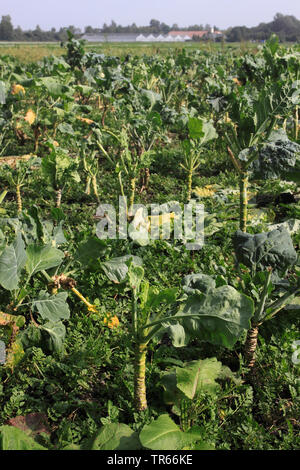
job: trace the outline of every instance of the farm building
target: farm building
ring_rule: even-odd
[[[185,38],[182,40],[190,40],[194,37],[203,38],[203,37],[208,35],[212,38],[214,39],[221,36],[223,32],[217,31],[216,32],[213,28],[209,31],[208,30],[198,31],[170,31],[167,36],[171,36],[173,38],[180,38],[178,37]]]
[[[167,35],[157,34],[149,34],[119,33],[111,33],[89,34],[84,34],[81,38],[89,42],[181,42],[190,41],[195,36],[201,38],[209,34],[213,39],[223,34],[219,31],[170,31]]]
[[[139,34],[129,33],[102,33],[98,34],[84,34],[81,38],[89,42],[135,42],[138,35]]]

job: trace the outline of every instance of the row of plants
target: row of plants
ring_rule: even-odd
[[[25,67],[7,56],[1,59],[0,95],[1,157],[0,305],[1,340],[6,344],[6,359],[1,371],[1,396],[8,401],[1,416],[0,439],[2,449],[195,449],[236,448],[243,445],[233,430],[240,407],[253,415],[253,393],[258,395],[256,349],[270,323],[274,330],[282,312],[292,311],[287,329],[296,340],[296,315],[293,306],[300,294],[298,247],[299,233],[282,224],[272,229],[269,222],[283,222],[281,215],[262,210],[254,224],[253,215],[258,208],[248,201],[254,188],[280,187],[280,180],[296,194],[299,177],[299,53],[296,48],[284,49],[273,36],[255,55],[235,56],[230,51],[213,55],[181,49],[163,57],[112,57],[85,51],[82,44],[70,36],[66,55],[61,58],[51,57]],[[176,215],[167,217],[168,205],[176,197],[179,209],[187,202],[205,202],[205,246],[199,251],[187,251],[184,239],[166,240],[163,234],[169,223],[174,231]],[[97,238],[96,219],[107,217],[95,211],[100,202],[117,204],[120,195],[127,200],[125,225],[136,235],[128,239],[104,240]],[[291,409],[285,434],[276,433],[275,440],[290,448],[296,447],[294,413],[297,393],[290,384]],[[47,432],[45,425],[29,426],[6,422],[17,417],[37,419],[38,412],[59,431]],[[138,201],[149,207],[152,202],[165,203],[165,215],[146,217],[133,205]],[[78,386],[78,395],[68,394],[64,379],[54,380],[58,370]],[[141,236],[155,225],[161,229],[161,237],[154,241]],[[298,219],[299,205],[295,199],[290,211],[294,219]],[[258,423],[253,416],[248,425],[256,437]],[[268,435],[261,444],[271,449],[275,442]],[[248,432],[246,423],[239,422],[240,436]],[[235,364],[234,372],[226,363],[226,358]],[[20,387],[27,382],[25,399]],[[125,378],[117,369],[123,363]],[[76,426],[77,409],[81,428]],[[222,428],[233,434],[226,438]],[[208,414],[216,409],[218,417]],[[238,353],[238,365],[232,358]],[[249,447],[258,445],[259,437]]]

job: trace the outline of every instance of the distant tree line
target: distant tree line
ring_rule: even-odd
[[[260,41],[268,39],[272,33],[276,34],[282,42],[300,42],[300,21],[294,16],[284,15],[278,12],[275,16],[273,21],[269,23],[261,23],[257,26],[252,28],[248,28],[245,26],[239,26],[228,29],[226,33],[226,40],[230,42],[236,42],[252,40]]]
[[[27,31],[23,31],[20,26],[14,28],[12,24],[11,17],[8,15],[3,15],[0,24],[0,41],[42,41],[65,41],[67,38],[67,30],[69,30],[75,35],[81,35],[81,31],[73,26],[65,27],[58,30],[54,28],[48,31],[43,31],[38,24],[35,29]]]
[[[0,41],[64,41],[67,37],[67,30],[71,31],[73,35],[79,37],[83,34],[118,33],[154,34],[166,34],[172,30],[180,30],[184,31],[189,30],[199,31],[204,30],[210,30],[211,26],[207,24],[205,25],[194,25],[184,28],[179,27],[178,24],[169,25],[152,18],[148,26],[138,26],[134,23],[127,26],[118,25],[113,19],[108,26],[105,22],[101,28],[95,28],[91,26],[85,26],[84,31],[72,25],[57,30],[54,28],[48,31],[43,31],[38,24],[34,30],[23,31],[20,26],[14,29],[10,15],[3,15],[0,24]]]
[[[152,18],[148,26],[138,26],[134,23],[127,26],[118,25],[114,20],[108,26],[105,22],[101,28],[95,28],[91,26],[85,26],[84,31],[72,25],[57,30],[54,28],[48,31],[43,31],[38,24],[34,30],[23,31],[20,26],[14,28],[10,15],[3,15],[0,24],[0,41],[65,41],[67,38],[67,30],[70,30],[75,37],[80,37],[84,34],[117,33],[156,34],[166,34],[170,31],[174,30],[187,31],[211,31],[211,25],[207,24],[196,24],[184,28],[175,23],[171,26]],[[230,42],[237,42],[251,40],[259,41],[268,39],[272,33],[276,33],[281,41],[285,41],[300,42],[300,21],[295,17],[277,13],[271,23],[260,23],[258,26],[251,28],[244,26],[238,26],[230,28],[224,32],[226,40]],[[213,29],[218,30],[216,25]]]
[[[151,19],[148,26],[143,26],[139,27],[134,23],[128,26],[117,25],[113,20],[109,26],[104,22],[102,29],[97,31],[93,30],[90,26],[85,28],[85,33],[93,33],[97,32],[106,33],[128,33],[151,34],[166,34],[171,31],[177,30],[184,31],[196,31],[211,30],[211,25],[207,24],[191,25],[185,28],[181,27],[176,23],[170,26],[163,22],[161,22],[155,19]],[[215,25],[214,29],[218,29]]]

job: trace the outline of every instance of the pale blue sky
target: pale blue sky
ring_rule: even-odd
[[[0,0],[0,16],[9,14],[15,27],[19,25],[24,29],[34,29],[37,24],[43,29],[58,28],[65,26],[74,25],[82,28],[88,25],[101,28],[104,22],[110,23],[113,18],[118,24],[126,25],[134,22],[138,25],[147,25],[152,18],[171,25],[176,22],[180,26],[188,26],[192,24],[207,24],[216,25],[222,29],[232,26],[239,25],[254,26],[261,22],[270,22],[277,12],[293,15],[300,19],[300,0]]]

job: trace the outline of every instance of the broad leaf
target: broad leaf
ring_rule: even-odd
[[[24,432],[17,428],[12,426],[7,426],[5,425],[0,427],[0,449],[3,450],[48,450],[36,442],[29,436]]]
[[[20,273],[24,266],[26,262],[26,258],[25,245],[20,234],[19,233],[16,239],[13,244],[5,248],[0,257],[0,284],[6,289],[10,290],[17,289],[18,287]]]
[[[183,432],[172,420],[167,413],[163,415],[159,416],[157,420],[148,425],[144,426],[140,434],[140,440],[143,446],[143,447],[154,450],[180,450],[198,440],[201,440],[201,434],[195,433],[191,434]]]
[[[52,268],[58,266],[62,261],[64,257],[64,253],[50,245],[43,246],[33,245],[29,245],[26,250],[27,258],[26,267],[29,277],[40,271]]]
[[[239,383],[239,381],[228,367],[224,366],[215,358],[211,358],[203,360],[193,361],[186,363],[182,367],[177,367],[163,376],[160,382],[164,389],[164,402],[168,405],[176,405],[179,410],[181,400],[188,399],[192,400],[197,398],[201,393],[215,395],[221,386],[216,381],[217,378],[230,378],[234,383]]]
[[[295,142],[289,140],[287,134],[282,130],[272,132],[268,142],[263,147],[259,154],[258,159],[254,161],[250,169],[253,178],[260,179],[278,179],[283,178],[294,182],[295,176],[298,172],[298,179],[300,172],[300,145]]]
[[[125,256],[114,258],[102,264],[102,267],[105,273],[110,280],[116,283],[121,283],[127,279],[129,265],[132,263],[138,266],[142,266],[142,261],[139,257],[131,255],[125,255]]]
[[[210,276],[201,273],[198,273],[185,276],[182,283],[184,292],[188,294],[207,293],[212,290],[215,289],[216,285],[215,280]]]
[[[142,309],[148,311],[156,309],[162,304],[166,306],[171,305],[175,302],[177,293],[177,288],[167,288],[159,291],[158,289],[152,286],[148,286],[147,293],[143,291],[143,295],[141,301],[141,305]]]
[[[203,135],[204,137],[203,124],[203,120],[195,117],[189,119],[188,124],[189,134],[190,138],[195,139],[202,139]]]
[[[62,134],[66,134],[73,135],[75,134],[74,131],[73,127],[69,124],[65,122],[60,124],[59,124],[57,128]]]
[[[50,229],[50,233],[46,233],[46,227],[44,222],[44,242],[47,243],[49,242],[49,237],[56,246],[57,246],[61,245],[67,242],[67,241],[64,235],[63,226],[64,221],[62,221],[56,226],[55,226],[51,223]],[[53,226],[52,231],[52,235],[51,232],[51,226]]]
[[[233,240],[236,256],[238,261],[248,267],[254,272],[258,270],[264,271],[269,267],[273,268],[273,272],[277,275],[285,271],[296,263],[297,259],[297,254],[293,246],[292,240],[290,235],[284,227],[280,226],[278,229],[263,233],[259,233],[254,235],[243,232],[239,230],[235,233]]]
[[[96,260],[106,251],[107,247],[106,242],[96,237],[93,237],[83,242],[79,245],[74,258],[86,267],[92,267],[96,264]]]
[[[202,144],[203,144],[213,139],[217,138],[217,136],[218,136],[212,123],[199,118],[191,117],[188,122],[189,134],[190,138],[199,140]]]
[[[84,446],[92,450],[137,450],[141,448],[138,436],[130,427],[124,424],[116,423],[112,423],[102,427],[95,438],[89,444]]]
[[[216,380],[220,374],[223,365],[214,358],[213,358],[203,360],[193,361],[189,363],[183,368],[178,367],[176,370],[177,385],[178,389],[182,391],[187,398],[192,399],[201,392],[212,394],[215,394],[220,387]]]
[[[217,288],[207,294],[198,295],[196,294],[189,296],[187,300],[183,302],[180,311],[173,317],[176,322],[176,316],[183,316],[179,322],[191,337],[196,337],[202,341],[207,341],[213,344],[220,345],[228,348],[232,348],[242,333],[250,328],[250,319],[253,315],[254,311],[254,305],[251,299],[235,290],[233,287],[225,285]],[[170,323],[175,324],[172,320]]]
[[[60,292],[55,295],[51,295],[45,291],[40,291],[38,299],[34,300],[32,304],[33,309],[39,312],[43,320],[49,320],[55,322],[64,319],[68,319],[70,316],[70,312],[69,307],[67,301],[68,294],[65,292]]]
[[[130,264],[128,271],[129,284],[132,289],[138,290],[142,280],[144,276],[144,271],[143,267],[134,264]]]
[[[183,325],[179,323],[172,324],[166,323],[161,325],[166,328],[166,332],[169,336],[171,340],[174,347],[183,347],[187,346],[191,338],[187,330]]]
[[[77,171],[77,167],[78,159],[70,157],[67,151],[59,147],[57,149],[53,144],[49,143],[50,148],[52,149],[51,153],[45,156],[42,160],[41,166],[43,175],[49,180],[54,189],[58,189],[64,187],[68,182],[72,181],[78,182],[80,181],[80,177]]]
[[[61,352],[63,349],[63,344],[65,337],[66,331],[65,327],[62,322],[59,321],[57,322],[50,321],[43,325],[40,325],[40,328],[49,335],[46,339],[46,343],[50,351]]]
[[[160,101],[162,97],[161,94],[159,94],[151,90],[142,89],[141,92],[141,94],[147,98],[149,100],[151,108],[155,105],[157,101]]]
[[[177,384],[176,372],[177,371],[173,370],[164,374],[160,381],[160,383],[164,389],[163,394],[163,400],[165,404],[169,406],[175,404],[180,407],[180,402],[185,399],[185,395],[182,391],[178,389]]]
[[[50,94],[55,97],[61,96],[71,91],[71,88],[66,86],[65,85],[60,83],[59,81],[52,77],[41,77],[39,80],[45,87]]]

